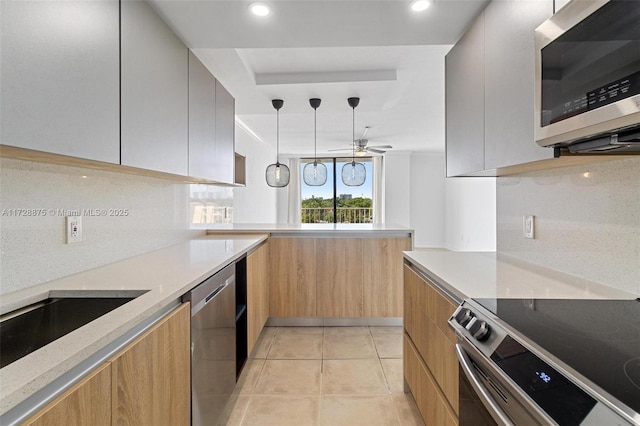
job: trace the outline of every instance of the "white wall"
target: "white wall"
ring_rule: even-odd
[[[384,190],[384,223],[389,224],[410,227],[411,223],[410,207],[411,203],[411,153],[388,152],[384,158],[384,177],[385,181]]]
[[[87,169],[0,158],[0,205],[4,213],[0,218],[0,294],[4,294],[173,244],[204,233],[202,230],[190,230],[189,204],[189,185],[152,178]],[[86,216],[82,217],[83,231],[83,242],[65,245],[65,217],[57,214],[57,209],[70,210],[107,210],[107,216]],[[19,216],[11,214],[12,209],[43,209],[44,214],[37,216]],[[123,209],[127,211],[126,216],[108,216],[109,209]]]
[[[548,170],[498,178],[497,193],[497,218],[498,252],[519,258],[523,260],[640,295],[640,157],[587,165]],[[525,239],[522,234],[522,215],[535,215],[535,239]]]
[[[410,179],[411,183],[410,190],[410,227],[415,230],[414,239],[414,247],[422,248],[445,247],[445,176],[444,153],[414,153],[411,157]]]
[[[278,189],[269,187],[266,183],[265,176],[265,171],[268,165],[275,162],[275,150],[268,145],[258,141],[236,125],[235,151],[246,157],[246,186],[233,188],[234,223],[271,223],[278,222],[277,195]]]
[[[480,178],[447,178],[445,185],[445,248],[456,251],[495,251],[496,247],[496,178],[484,177]]]

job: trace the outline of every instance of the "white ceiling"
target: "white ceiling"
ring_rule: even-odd
[[[360,137],[365,126],[371,127],[367,134],[370,145],[392,144],[395,151],[427,151],[440,152],[444,150],[444,56],[489,0],[438,0],[426,11],[418,14],[410,11],[408,0],[373,1],[367,0],[268,0],[273,13],[264,19],[252,16],[247,9],[250,2],[239,0],[153,0],[154,6],[177,33],[236,99],[236,116],[264,142],[275,146],[276,118],[270,99],[283,98],[284,106],[280,112],[280,153],[313,156],[313,111],[307,99],[314,97],[323,99],[317,113],[319,156],[330,149],[350,148],[352,136],[352,111],[347,102],[348,97],[361,97],[360,105],[355,110],[356,138]]]

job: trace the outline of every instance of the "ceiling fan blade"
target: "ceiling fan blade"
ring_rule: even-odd
[[[341,149],[330,149],[326,151],[351,151],[354,149],[350,148],[343,148]]]
[[[367,146],[370,148],[387,149],[391,149],[394,147],[390,145],[375,145],[373,146]]]
[[[372,148],[370,147],[368,147],[367,150],[369,152],[379,153],[381,154],[386,153],[386,151]]]
[[[362,135],[360,138],[361,139],[365,139],[367,133],[371,127],[369,126],[365,126],[363,130]]]

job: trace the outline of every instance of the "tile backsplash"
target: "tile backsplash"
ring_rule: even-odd
[[[527,173],[522,175],[502,177],[497,179],[497,252],[640,295],[640,157],[603,162],[595,164]],[[523,215],[535,215],[535,239],[524,239],[523,234]]]
[[[0,295],[174,244],[204,232],[190,229],[189,202],[189,185],[153,178],[11,159],[0,158],[0,248],[1,252],[0,275]],[[65,244],[65,215],[68,210],[81,212],[83,232],[81,243]],[[118,217],[109,214],[118,212]]]

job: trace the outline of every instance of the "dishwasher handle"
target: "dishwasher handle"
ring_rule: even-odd
[[[497,423],[507,426],[513,426],[512,422],[506,414],[493,398],[487,389],[480,381],[473,370],[474,368],[462,345],[456,343],[456,352],[461,368],[468,379],[472,387],[491,415]]]
[[[191,299],[191,302],[194,303],[191,308],[191,316],[194,316],[201,310],[210,302],[214,299],[224,290],[232,283],[235,281],[235,274],[233,274],[226,279],[226,280],[207,295],[196,300]],[[193,291],[190,293],[193,294]]]

